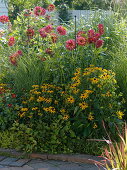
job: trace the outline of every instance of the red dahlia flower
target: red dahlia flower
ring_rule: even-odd
[[[3,15],[1,16],[0,17],[0,22],[4,24],[5,23],[9,22],[9,20],[8,16],[4,15]]]
[[[41,28],[39,31],[40,34],[42,38],[46,38],[48,34],[47,33],[45,30],[45,28]]]
[[[46,33],[51,33],[51,32],[53,29],[52,25],[46,25],[48,26],[44,27]]]
[[[76,44],[75,40],[71,39],[67,41],[66,40],[66,45],[65,45],[68,50],[72,50],[76,48]]]
[[[55,10],[55,5],[54,4],[50,4],[47,9],[48,9],[49,13],[50,12]]]
[[[86,36],[86,32],[84,31],[78,31],[77,36],[78,37],[82,36],[82,37]]]
[[[15,43],[15,38],[14,37],[10,37],[8,41],[8,45],[11,46],[13,46]]]
[[[12,93],[14,94],[11,94],[12,99],[13,98],[16,98],[16,94]]]
[[[33,13],[37,16],[40,16],[45,15],[46,11],[45,9],[39,6],[36,6],[33,11],[35,12]]]
[[[56,29],[58,33],[58,34],[62,35],[66,35],[67,31],[66,30],[63,26],[58,26]]]
[[[8,107],[12,107],[12,104],[8,104]]]
[[[94,36],[95,32],[93,29],[89,29],[91,30],[88,30],[88,37],[90,38]]]
[[[19,50],[10,56],[9,57],[10,62],[14,65],[16,66],[17,64],[17,60],[20,55],[22,55],[22,51],[20,50]]]
[[[86,45],[87,41],[87,39],[83,37],[79,36],[81,37],[77,37],[77,44],[81,46],[82,46]]]
[[[103,45],[104,41],[102,40],[97,40],[95,43],[95,47],[98,48],[99,48]]]
[[[98,26],[98,30],[101,36],[102,35],[104,34],[104,28],[103,24],[99,24]]]

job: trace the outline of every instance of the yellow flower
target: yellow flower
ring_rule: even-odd
[[[39,85],[32,85],[32,88],[39,88]]]
[[[77,68],[75,73],[73,74],[76,76],[80,74],[81,68]]]
[[[98,127],[96,123],[94,123],[93,128],[96,129]]]
[[[65,120],[69,119],[69,115],[64,115],[63,118],[63,120]]]
[[[27,101],[22,101],[22,104],[27,104]]]
[[[88,72],[84,72],[83,75],[84,76],[91,74],[91,72],[87,71]]]
[[[70,103],[74,103],[75,101],[75,100],[71,95],[68,99],[67,97],[67,101]]]
[[[47,93],[53,93],[55,91],[51,90],[48,90]]]
[[[45,101],[45,98],[40,96],[39,96],[37,100],[37,102],[40,102]]]
[[[88,93],[85,93],[81,94],[80,98],[83,99],[85,99],[89,97],[89,94]]]
[[[71,85],[70,88],[71,89],[76,88],[77,84],[75,83]]]
[[[34,99],[34,97],[31,97],[30,96],[29,101],[33,101]]]
[[[72,76],[72,80],[78,80],[80,78],[77,76],[73,77]]]
[[[36,107],[32,108],[32,110],[37,110],[38,108],[39,107]]]
[[[49,98],[45,99],[46,104],[47,103],[51,103],[52,101],[52,99],[51,98],[47,99]]]
[[[117,111],[116,113],[119,119],[123,119],[122,118],[124,115],[125,114],[121,111]]]
[[[88,117],[88,121],[89,119],[90,121],[94,119],[94,116],[90,113]]]
[[[20,118],[24,117],[25,116],[25,112],[19,114]]]
[[[109,91],[105,94],[107,97],[111,97],[112,95]]]
[[[81,102],[83,103],[79,103],[80,108],[83,110],[87,108],[88,108],[88,104],[85,102]]]
[[[28,108],[21,108],[21,111],[24,112],[28,111]]]
[[[49,112],[54,113],[56,112],[55,108],[51,106],[49,108]]]
[[[33,93],[38,95],[42,93],[41,92],[35,91]]]
[[[60,111],[62,114],[66,112],[66,110],[65,109],[61,109]]]
[[[89,93],[93,93],[95,91],[91,90],[85,90],[85,92],[89,94]]]
[[[77,94],[79,91],[79,89],[74,89],[72,92],[75,94]]]
[[[97,84],[99,80],[98,78],[90,78],[91,83],[93,84]]]
[[[49,110],[49,108],[43,108],[44,111],[48,112]]]
[[[99,78],[106,80],[106,79],[110,79],[111,77],[109,74],[105,73],[104,74],[99,76]]]

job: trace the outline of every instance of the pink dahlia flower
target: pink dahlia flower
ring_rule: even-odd
[[[72,50],[76,48],[76,44],[75,40],[71,39],[67,41],[66,40],[66,45],[65,45],[68,50]]]
[[[51,33],[51,32],[53,29],[52,25],[46,25],[48,26],[44,27],[45,32],[47,33]]]
[[[58,34],[62,35],[66,35],[67,31],[66,30],[63,26],[58,26],[56,30],[57,30]]]
[[[47,33],[45,30],[45,28],[41,28],[39,31],[40,34],[42,38],[46,38],[48,34]]]
[[[5,23],[9,22],[9,20],[8,16],[4,15],[3,15],[1,16],[0,17],[0,22],[4,24]]]
[[[15,43],[15,38],[14,37],[10,37],[8,41],[8,45],[11,46],[13,46]]]
[[[98,31],[100,34],[101,35],[105,34],[104,33],[104,25],[102,24],[98,24]]]
[[[49,13],[50,12],[55,10],[55,5],[54,4],[50,4],[47,9],[48,9]]]
[[[87,39],[83,37],[79,36],[81,37],[77,37],[77,44],[81,46],[82,46],[86,45],[87,41]]]
[[[45,15],[46,11],[45,9],[39,6],[36,6],[33,11],[35,12],[33,13],[37,16],[40,16]]]
[[[95,43],[95,47],[98,48],[100,48],[104,43],[104,41],[102,40],[97,40]]]

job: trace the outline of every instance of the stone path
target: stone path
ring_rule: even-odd
[[[2,156],[0,156],[0,170],[98,170],[98,169],[95,165],[91,164],[77,163],[68,162],[52,160],[33,159],[25,159],[13,158]],[[104,170],[102,167],[100,170]]]

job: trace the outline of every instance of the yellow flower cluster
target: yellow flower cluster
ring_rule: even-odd
[[[80,108],[83,110],[86,110],[84,109],[88,108],[88,104],[85,102],[81,102],[83,103],[79,103]]]
[[[51,107],[46,107],[48,108],[44,107],[43,110],[47,112],[54,113],[56,112],[56,109],[54,107],[50,106]]]
[[[119,119],[123,119],[122,118],[124,115],[125,114],[121,111],[117,111],[116,113]]]

